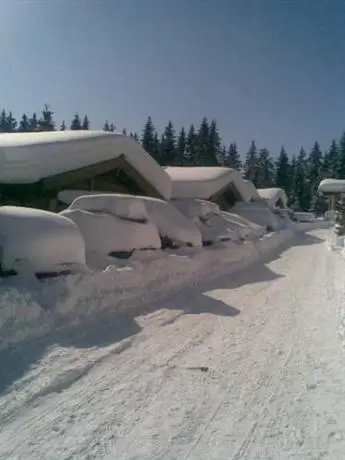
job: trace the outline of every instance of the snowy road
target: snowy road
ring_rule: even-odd
[[[99,327],[96,333],[77,338],[66,337],[33,345],[22,351],[2,358],[2,363],[17,362],[8,386],[0,395],[0,459],[82,459],[161,460],[314,459],[344,460],[345,456],[345,375],[339,330],[338,306],[344,301],[344,262],[339,255],[329,252],[323,240],[328,231],[318,230],[268,264],[257,265],[229,279],[220,279],[201,290],[177,296],[138,318],[122,318],[120,326]]]

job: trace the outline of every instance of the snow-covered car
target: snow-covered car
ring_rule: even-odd
[[[316,221],[316,218],[314,213],[308,212],[294,212],[294,216],[297,222],[305,223],[309,222],[312,223]]]
[[[78,209],[90,212],[102,212],[120,219],[124,219],[139,223],[150,223],[156,227],[161,239],[162,247],[201,246],[202,242],[201,234],[198,226],[184,215],[171,203],[160,199],[148,197],[119,194],[106,194],[83,195],[75,198],[69,206],[68,210],[74,210]],[[132,241],[132,245],[139,243]]]
[[[29,208],[13,206],[1,206],[0,211],[0,261],[2,274],[17,274],[25,272],[30,272],[39,275],[44,275],[75,272],[86,270],[85,244],[78,227],[70,220],[65,217],[46,211]]]

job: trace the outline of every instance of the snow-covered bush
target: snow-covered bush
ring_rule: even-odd
[[[132,208],[127,214],[129,216],[132,212],[133,219],[98,210],[91,211],[80,209],[68,209],[59,213],[67,217],[77,225],[86,243],[86,249],[88,253],[96,253],[100,255],[114,255],[122,253],[130,253],[134,250],[149,249],[157,249],[161,248],[161,240],[156,226],[149,219],[142,220],[138,220],[138,216]],[[124,209],[122,214],[126,213]],[[144,219],[143,213],[141,218]]]
[[[231,208],[231,213],[237,214],[258,225],[265,228],[269,231],[277,231],[281,227],[281,223],[280,223],[275,215],[265,203],[259,202],[246,203],[244,202],[238,202]]]
[[[69,219],[50,212],[36,209],[12,206],[2,206],[0,210],[0,256],[2,272],[13,272],[17,273],[28,272],[45,274],[77,271],[86,269],[85,250],[85,243],[77,226]]]

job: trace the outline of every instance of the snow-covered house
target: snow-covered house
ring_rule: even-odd
[[[226,210],[231,208],[238,201],[249,202],[252,198],[250,190],[239,172],[233,169],[224,167],[167,167],[165,171],[168,173],[172,181],[172,198],[196,198],[208,200],[218,204],[220,208]]]
[[[287,202],[288,202],[286,194],[284,190],[280,188],[264,188],[260,189],[257,189],[258,194],[260,198],[264,200],[270,208],[278,207],[281,208],[287,208]]]
[[[169,199],[171,194],[171,180],[168,174],[160,166],[133,138],[113,133],[98,131],[62,131],[58,132],[24,133],[0,134],[0,198],[2,203],[20,204],[53,209],[56,204],[56,197],[61,190],[74,189],[97,192],[102,191],[134,194]]]

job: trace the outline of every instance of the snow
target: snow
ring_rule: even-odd
[[[20,347],[3,350],[1,355],[0,402],[0,458],[48,458],[151,459],[158,458],[211,460],[236,459],[275,459],[290,460],[320,458],[342,460],[345,448],[345,416],[343,351],[338,336],[340,315],[344,304],[344,260],[324,245],[329,231],[319,230],[304,234],[287,229],[264,239],[239,245],[232,243],[222,248],[199,251],[188,258],[176,255],[155,266],[155,282],[161,295],[173,281],[184,279],[183,287],[163,298],[143,304],[131,297],[126,302],[118,289],[124,272],[109,270],[97,276],[88,275],[79,284],[67,276],[70,292],[79,293],[74,299],[80,312],[94,308],[94,315],[87,321],[78,320],[64,328],[52,328],[44,339],[22,343]],[[40,298],[51,298],[50,312],[46,314],[47,323],[68,302],[60,296],[57,307],[54,303],[57,280],[49,280]],[[153,267],[147,265],[138,278],[143,280],[135,298],[152,292]],[[168,279],[162,268],[170,263],[181,270]],[[12,298],[8,288],[3,288],[0,294],[1,305]]]
[[[85,190],[79,189],[66,189],[68,190],[63,190],[58,193],[57,197],[60,202],[65,204],[69,206],[70,205],[71,205],[73,201],[81,196],[86,196],[98,194],[94,191]],[[106,194],[104,195],[111,194],[111,190],[107,192],[103,191],[99,194]]]
[[[81,209],[72,209],[63,210],[60,215],[65,216],[76,224],[80,231],[84,239],[88,255],[92,253],[99,255],[111,255],[111,253],[124,252],[129,252],[136,250],[159,249],[161,246],[161,240],[156,226],[150,221],[146,219],[142,222],[133,220],[125,216],[117,216],[104,211],[98,210],[88,211]]]
[[[42,179],[102,162],[124,156],[126,161],[156,189],[164,199],[169,199],[171,194],[171,179],[164,169],[131,137],[102,131],[62,131],[58,132],[36,133],[5,133],[0,135],[0,183],[35,183]]]
[[[320,183],[318,187],[319,191],[325,194],[334,194],[345,193],[345,180],[343,179],[323,179]]]
[[[315,220],[315,215],[314,213],[304,212],[294,212],[294,215],[296,219],[300,222],[314,222]]]
[[[1,206],[0,211],[0,231],[1,267],[4,272],[13,270],[18,273],[26,272],[39,273],[57,273],[65,271],[85,270],[85,245],[77,226],[71,221],[63,217],[47,211],[21,207],[9,206]]]
[[[287,198],[286,194],[284,190],[280,188],[265,188],[261,189],[257,189],[257,191],[260,197],[265,200],[270,207],[274,207],[280,199],[285,207],[287,206]]]
[[[172,198],[195,198],[208,199],[229,185],[233,185],[236,190],[243,201],[249,201],[251,198],[251,192],[239,172],[233,169],[224,167],[167,167],[165,170],[171,178],[172,182]]]

